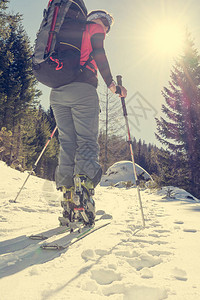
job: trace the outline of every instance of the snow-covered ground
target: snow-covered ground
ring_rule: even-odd
[[[177,300],[200,300],[200,203],[185,191],[175,188],[171,188],[175,194],[173,199],[166,198],[167,188],[157,192],[151,192],[147,190],[141,192],[146,222],[146,228],[142,229],[141,215],[135,187],[130,189],[97,186],[95,198],[97,209],[102,209],[114,216],[110,225],[90,235],[72,246],[67,250],[60,252],[45,251],[38,247],[41,243],[26,246],[16,249],[10,244],[10,248],[6,248],[7,241],[23,235],[28,235],[52,228],[58,224],[57,220],[61,213],[60,202],[61,194],[57,192],[53,183],[31,176],[20,196],[17,203],[8,202],[14,199],[27,175],[7,167],[4,163],[0,161],[0,254],[0,300],[7,300],[76,300],[99,300],[103,299],[118,300],[158,300],[162,299]]]

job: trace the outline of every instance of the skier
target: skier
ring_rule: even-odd
[[[63,200],[61,204],[63,208],[63,217],[71,221],[73,217],[72,214],[75,210],[80,211],[83,207],[89,224],[93,224],[95,217],[95,204],[92,195],[94,195],[94,189],[100,181],[102,174],[102,170],[99,164],[98,158],[99,150],[98,140],[99,106],[99,99],[96,90],[98,84],[97,73],[98,69],[108,88],[114,93],[118,93],[122,97],[126,97],[127,93],[126,89],[122,86],[117,86],[113,79],[105,52],[104,47],[104,43],[105,35],[109,32],[113,22],[113,18],[110,14],[103,10],[97,10],[89,13],[87,17],[88,22],[82,38],[80,65],[84,67],[74,82],[57,88],[53,88],[50,95],[50,103],[54,113],[59,132],[60,149],[59,162],[55,176],[57,189],[60,189],[63,193]],[[89,62],[85,65],[89,58]]]

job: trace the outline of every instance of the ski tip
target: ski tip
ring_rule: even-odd
[[[58,251],[65,249],[65,247],[57,245],[58,244],[53,245],[43,244],[45,245],[41,245],[40,248],[44,250],[60,250]]]
[[[49,238],[42,235],[32,235],[28,237],[33,240],[45,240]]]

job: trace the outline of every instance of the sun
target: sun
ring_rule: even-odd
[[[183,42],[184,32],[183,27],[175,22],[165,21],[161,21],[156,24],[150,31],[150,35],[149,37],[151,42],[149,43],[152,45],[148,45],[152,48],[152,51],[159,55],[177,56],[181,51],[183,46]]]

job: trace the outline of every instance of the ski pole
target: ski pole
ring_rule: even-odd
[[[125,119],[126,126],[128,134],[128,141],[130,148],[131,155],[133,166],[133,170],[135,178],[137,191],[140,207],[142,217],[143,227],[145,227],[145,222],[143,209],[142,204],[141,196],[139,187],[139,183],[137,174],[136,169],[134,155],[131,138],[130,129],[129,127],[128,116],[125,102],[125,98],[123,97],[121,97],[121,100],[123,112]],[[122,86],[122,77],[123,76],[119,75],[117,77],[117,84]]]
[[[17,200],[20,194],[23,189],[29,178],[32,174],[33,172],[36,168],[41,158],[49,143],[53,137],[57,129],[57,126],[56,126],[48,139],[42,151],[37,159],[28,175],[19,191],[17,194],[16,198],[12,201],[12,200],[9,202],[16,203]]]

